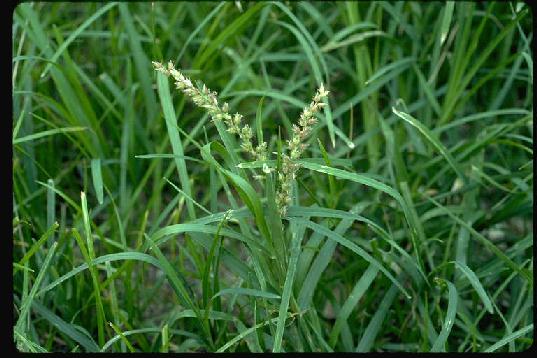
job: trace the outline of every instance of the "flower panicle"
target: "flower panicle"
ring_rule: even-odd
[[[294,161],[300,158],[300,157],[308,145],[305,141],[307,137],[311,132],[313,127],[317,122],[315,115],[327,104],[322,101],[328,95],[329,91],[325,90],[324,86],[322,83],[318,89],[309,105],[305,107],[301,113],[298,121],[298,125],[294,124],[292,128],[292,134],[291,139],[287,141],[289,148],[289,155],[283,154],[282,170],[278,176],[280,187],[276,196],[277,205],[282,216],[286,216],[287,207],[291,201],[291,186],[293,181],[300,166]]]
[[[229,105],[225,101],[222,106],[218,105],[217,92],[212,91],[203,84],[201,89],[196,88],[191,80],[174,67],[173,63],[169,61],[166,68],[161,62],[152,61],[155,70],[173,78],[175,82],[176,87],[187,96],[198,106],[206,109],[210,115],[213,121],[223,121],[227,127],[229,133],[238,135],[241,140],[241,148],[257,160],[265,161],[267,158],[267,142],[262,142],[254,149],[252,142],[253,132],[251,128],[248,124],[242,125],[243,116],[239,113],[232,115],[229,112]]]
[[[309,105],[303,109],[299,118],[298,125],[293,125],[292,136],[288,142],[291,156],[292,159],[298,159],[307,147],[308,146],[304,142],[307,137],[310,133],[313,127],[317,122],[315,115],[327,104],[322,101],[328,94],[329,92],[325,90],[324,85],[321,84]]]
[[[216,92],[212,91],[203,84],[202,88],[198,89],[192,82],[191,79],[184,75],[174,67],[173,63],[169,61],[166,67],[159,62],[153,61],[153,64],[156,70],[168,76],[171,76],[175,82],[176,87],[192,100],[197,106],[204,108],[209,112],[213,120],[217,120],[225,118],[230,115],[219,106]]]

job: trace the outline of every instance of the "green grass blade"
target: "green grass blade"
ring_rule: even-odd
[[[147,254],[136,252],[120,252],[122,253],[109,254],[98,257],[92,260],[89,264],[87,263],[82,264],[74,268],[46,286],[37,293],[37,297],[55,288],[65,281],[90,267],[90,265],[94,266],[100,264],[117,261],[127,260],[131,260],[143,262],[153,265],[157,268],[162,269],[159,261],[153,257]]]
[[[134,24],[129,8],[129,4],[121,3],[118,6],[121,19],[125,26],[134,61],[136,68],[136,73],[141,83],[141,87],[144,94],[145,110],[148,116],[147,123],[154,123],[154,118],[157,113],[157,105],[155,96],[151,84],[151,77],[150,75],[153,71],[151,63],[141,45],[140,40],[140,35],[136,30]]]
[[[493,308],[489,297],[485,291],[481,283],[478,278],[475,274],[469,267],[462,263],[455,261],[456,267],[460,269],[465,275],[478,294],[481,299],[483,303],[485,308],[491,313],[493,313]]]
[[[370,264],[366,271],[363,274],[358,282],[357,282],[349,296],[341,308],[338,314],[334,325],[330,334],[329,343],[333,349],[335,346],[343,324],[348,318],[360,299],[365,294],[378,272],[378,268]]]
[[[56,222],[41,236],[39,240],[34,243],[19,262],[17,263],[21,267],[16,267],[13,271],[13,276],[18,272],[20,268],[24,267],[25,263],[27,263],[32,256],[40,249],[47,240],[56,230],[60,225]]]
[[[371,320],[365,330],[356,348],[355,352],[369,352],[382,326],[385,321],[388,311],[394,300],[397,295],[397,289],[396,285],[392,285],[389,289],[384,296]]]
[[[215,53],[219,47],[225,44],[231,38],[241,33],[252,17],[258,13],[267,4],[261,2],[255,4],[239,16],[235,18],[233,22],[229,25],[213,40],[209,44],[195,61],[192,67],[196,69],[200,69],[209,62],[211,58],[214,59]]]
[[[176,128],[177,121],[170,94],[167,76],[159,72],[157,75],[157,83],[159,95],[166,123],[168,134],[172,147],[176,167],[178,172],[182,187],[186,194],[191,197],[192,193],[185,160],[183,159],[184,153],[182,142]],[[196,217],[195,211],[192,202],[188,201],[187,206],[188,212],[191,220],[195,219]]]
[[[183,156],[181,156],[173,154],[145,154],[143,155],[136,155],[135,158],[144,159],[166,158],[173,159],[177,158],[191,161],[201,163],[203,163],[203,161],[193,157],[181,155]]]
[[[334,176],[338,178],[349,180],[371,187],[378,190],[382,191],[391,196],[399,202],[404,204],[401,195],[394,189],[385,184],[378,181],[370,177],[327,166],[309,162],[304,160],[298,160],[297,162],[303,167],[311,170],[323,173]]]
[[[444,157],[457,174],[460,179],[466,182],[467,180],[460,168],[460,166],[451,155],[449,152],[434,134],[426,127],[416,119],[411,116],[407,113],[401,112],[394,108],[392,108],[393,113],[413,126],[421,132],[427,139]]]
[[[452,18],[455,5],[455,1],[447,1],[444,9],[441,26],[440,29],[440,37],[439,41],[441,46],[445,41],[448,33]]]
[[[234,288],[229,288],[223,289],[216,293],[212,298],[213,299],[220,296],[228,294],[234,294],[258,297],[270,299],[278,299],[282,298],[279,295],[269,292],[246,288],[236,287]]]
[[[120,336],[121,340],[125,343],[131,353],[134,353],[135,351],[134,347],[132,345],[124,335],[118,327],[111,322],[109,322],[109,326],[113,329],[116,334]]]
[[[105,341],[104,332],[105,324],[106,320],[104,308],[101,297],[102,288],[99,281],[99,277],[95,267],[90,264],[89,269],[91,274],[93,285],[95,300],[96,300],[97,314],[98,341],[100,346],[104,345]],[[87,249],[88,263],[95,259],[95,254],[88,210],[87,205],[87,201],[85,193],[81,191],[81,203],[84,227],[84,233],[85,231]]]
[[[245,330],[238,335],[233,338],[222,346],[215,352],[220,353],[221,353],[225,351],[232,346],[246,337],[250,334],[254,333],[256,330],[264,326],[275,323],[280,319],[278,318],[273,318],[268,320],[267,320]],[[289,318],[293,316],[293,314],[288,314]]]
[[[67,336],[72,339],[79,344],[88,352],[98,352],[100,349],[98,345],[92,339],[75,328],[72,324],[65,321],[61,318],[48,309],[42,304],[38,301],[33,300],[32,306],[36,313],[51,323],[51,325]]]
[[[521,329],[516,331],[509,335],[503,338],[494,344],[488,347],[484,352],[488,353],[493,352],[505,345],[524,335],[529,332],[533,331],[533,323],[527,326],[526,326]]]
[[[445,345],[448,337],[451,332],[453,325],[455,321],[455,317],[457,312],[458,296],[457,290],[453,284],[449,281],[445,281],[448,287],[448,305],[447,310],[442,329],[434,343],[431,349],[431,352],[445,352]]]
[[[32,304],[40,286],[44,279],[52,258],[57,248],[58,244],[56,241],[50,248],[45,258],[33,285],[27,297],[21,302],[21,306],[20,313],[14,328],[15,331],[24,332],[27,330],[26,325],[26,321],[28,317]]]
[[[183,305],[193,311],[197,319],[196,322],[205,333],[208,334],[208,327],[203,320],[203,316],[199,309],[190,296],[183,283],[183,279],[180,279],[175,269],[165,257],[158,247],[150,237],[146,236],[146,238],[150,244],[152,250],[156,256],[169,282],[181,303]]]
[[[381,68],[376,72],[368,79],[365,82],[366,86],[375,82],[380,83],[386,82],[391,79],[392,76],[387,75],[389,74],[396,75],[402,70],[407,68],[417,60],[413,57],[407,57],[389,64]]]
[[[183,191],[176,186],[175,184],[170,181],[165,177],[164,176],[165,181],[169,183],[172,187],[185,197],[190,202],[191,202],[199,208],[209,215],[213,214],[202,205],[195,200]]]
[[[401,194],[389,186],[370,177],[360,174],[350,172],[335,168],[329,167],[325,165],[320,165],[302,160],[298,160],[301,166],[311,170],[335,176],[335,177],[356,182],[357,183],[365,185],[384,192],[394,198],[401,206],[408,223],[412,228],[411,214]]]
[[[256,113],[256,117],[255,121],[256,125],[256,130],[258,143],[262,143],[263,141],[263,127],[262,123],[263,123],[262,111],[263,107],[264,97],[262,97],[259,102]]]
[[[96,20],[109,10],[114,7],[118,3],[109,3],[99,9],[90,17],[79,26],[75,31],[71,32],[70,36],[61,44],[50,59],[50,61],[55,63],[71,43],[88,27]],[[47,63],[45,67],[40,76],[41,78],[45,77],[51,66],[51,63]]]
[[[381,264],[374,258],[357,245],[340,235],[318,224],[308,221],[301,219],[292,219],[301,222],[306,226],[313,230],[321,233],[331,239],[346,247],[376,267],[386,275],[409,300],[411,297],[407,290],[402,286],[400,282],[396,280],[390,272]]]
[[[86,127],[65,127],[61,128],[57,128],[40,132],[25,136],[13,139],[12,143],[13,145],[35,140],[38,139],[49,136],[61,133],[77,132],[86,130]]]
[[[332,51],[339,48],[349,46],[353,44],[361,42],[369,38],[377,36],[389,36],[385,32],[378,30],[374,30],[372,31],[368,31],[348,37],[344,40],[337,42],[332,42],[327,44],[321,48],[321,52],[327,52]]]
[[[333,255],[338,243],[332,240],[327,240],[322,247],[310,267],[306,267],[303,269],[308,271],[302,283],[302,287],[298,296],[298,304],[301,309],[306,309],[309,307],[315,291],[322,274],[333,259]],[[353,219],[348,218],[344,218],[337,226],[334,230],[334,232],[341,235],[352,225]],[[318,235],[319,241],[315,240],[314,245],[319,246],[324,235],[318,231],[314,233]],[[300,255],[306,259],[307,257],[304,252],[306,250],[306,246]],[[304,218],[309,219],[309,215]],[[316,247],[311,248],[316,250]],[[312,239],[308,244],[314,239]]]
[[[381,227],[371,220],[360,215],[350,212],[351,213],[333,209],[321,208],[304,207],[290,206],[288,209],[288,217],[302,217],[306,218],[311,216],[315,217],[334,218],[349,219],[365,223],[384,240],[395,249],[412,264],[424,279],[427,279],[422,269],[414,259]],[[310,285],[305,285],[305,290],[309,289]],[[336,227],[336,232],[340,233]]]
[[[533,276],[529,270],[520,267],[515,263],[489,240],[482,235],[478,232],[472,227],[452,213],[450,210],[443,206],[433,199],[429,197],[425,197],[435,205],[440,208],[457,223],[465,228],[482,244],[490,250],[501,260],[509,267],[524,277],[530,285],[533,285]]]
[[[100,158],[98,159],[92,159],[91,164],[92,175],[94,188],[96,193],[99,204],[103,204],[103,182],[101,168],[101,160]]]
[[[279,308],[279,313],[277,322],[276,331],[274,338],[274,342],[272,351],[276,353],[280,352],[282,347],[282,340],[284,332],[286,319],[287,321],[289,303],[291,298],[293,285],[300,249],[300,244],[302,239],[302,235],[296,235],[296,233],[292,235],[291,246],[291,253],[289,261]]]
[[[223,1],[215,7],[204,19],[196,28],[194,31],[193,30],[186,41],[185,41],[181,50],[179,53],[175,62],[179,62],[182,58],[187,48],[187,47],[192,41],[195,37],[216,14],[219,14],[223,6],[226,5]]]

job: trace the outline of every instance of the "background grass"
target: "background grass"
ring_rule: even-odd
[[[156,3],[23,3],[13,12],[13,285],[14,342],[22,351],[253,351],[521,351],[533,344],[533,95],[532,12],[524,3],[496,2],[286,2]],[[330,90],[327,109],[320,116],[294,188],[296,194],[285,218],[280,220],[274,204],[274,180],[252,181],[248,167],[234,139],[154,71],[150,61],[171,59],[185,74],[217,91],[269,144],[269,152],[278,152],[278,136],[285,138],[321,82]]]

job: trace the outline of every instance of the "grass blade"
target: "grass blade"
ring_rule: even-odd
[[[448,34],[451,21],[454,9],[455,3],[454,1],[447,1],[444,9],[441,26],[440,31],[440,45],[442,45],[446,39]]]
[[[279,312],[273,346],[272,352],[277,353],[281,351],[282,340],[286,321],[289,312],[287,312],[292,292],[298,258],[300,251],[300,244],[302,239],[302,235],[296,235],[296,233],[292,235],[291,246],[291,255],[289,259],[285,281],[281,298],[281,302],[279,308]]]
[[[361,248],[352,242],[340,235],[318,224],[312,222],[308,220],[298,219],[292,219],[301,222],[306,226],[315,231],[317,231],[323,234],[332,240],[333,240],[346,247],[360,256],[383,272],[408,299],[411,299],[411,297],[407,290],[396,280],[388,270],[375,259]]]
[[[374,343],[374,341],[379,332],[381,327],[384,322],[389,309],[397,295],[397,287],[393,284],[384,296],[377,309],[360,340],[356,348],[356,352],[369,352]]]
[[[442,329],[434,343],[431,349],[431,352],[445,352],[445,345],[452,328],[455,321],[455,317],[457,312],[458,296],[457,290],[453,284],[449,281],[445,281],[448,287],[448,306],[446,315]]]
[[[516,264],[506,255],[500,250],[491,242],[472,227],[462,220],[456,216],[448,209],[440,204],[436,201],[430,197],[425,198],[435,205],[440,208],[457,223],[465,228],[482,244],[490,250],[501,260],[508,266],[516,272],[523,276],[532,287],[533,285],[533,276],[529,270],[520,267]]]
[[[88,352],[98,352],[100,349],[98,345],[89,337],[78,330],[71,324],[65,321],[48,309],[42,304],[34,300],[32,304],[33,309],[42,317],[51,323],[54,327],[67,336],[72,339],[79,344]]]
[[[485,307],[489,313],[493,313],[493,308],[490,299],[484,289],[478,278],[475,274],[469,267],[462,263],[455,261],[456,267],[460,269],[465,275],[480,297]]]
[[[503,338],[499,341],[492,345],[488,347],[485,351],[487,353],[493,352],[505,345],[533,330],[533,323],[527,326],[526,326],[521,329],[516,331],[509,335]]]
[[[329,343],[332,348],[334,349],[343,324],[347,319],[360,299],[366,292],[373,281],[379,270],[375,266],[370,264],[354,287],[351,293],[341,308],[339,312],[334,325],[330,334]]]
[[[28,295],[21,303],[21,307],[20,311],[19,316],[15,325],[14,330],[20,332],[21,334],[27,330],[26,324],[26,320],[28,319],[29,312],[32,305],[35,297],[49,267],[52,258],[59,243],[55,242],[49,249],[47,254],[36,278],[33,286]]]
[[[236,287],[234,288],[229,288],[223,289],[216,293],[212,298],[213,299],[220,296],[228,294],[232,294],[245,295],[249,296],[265,298],[270,299],[278,299],[282,298],[279,295],[269,292],[246,288]]]
[[[56,221],[40,238],[26,253],[23,257],[18,263],[19,267],[15,267],[13,271],[14,276],[28,261],[43,245],[47,240],[55,231],[59,226],[59,225]]]
[[[413,126],[421,132],[433,145],[444,157],[457,174],[459,178],[465,182],[467,182],[467,180],[460,168],[460,166],[451,155],[449,152],[430,130],[417,120],[408,114],[403,112],[401,112],[394,108],[392,108],[393,113]]]
[[[92,175],[94,188],[98,199],[99,204],[103,205],[103,182],[101,170],[101,160],[100,158],[98,159],[92,159],[91,164]]]
[[[169,90],[168,77],[158,71],[157,76],[157,83],[159,95],[166,123],[168,135],[171,143],[175,163],[183,191],[190,197],[192,197],[192,193],[185,160],[183,159],[184,153],[183,146],[178,132],[176,129],[176,123],[177,121]],[[191,221],[196,218],[195,210],[191,201],[187,201],[187,208]]]
[[[38,139],[57,134],[62,133],[76,132],[83,131],[87,129],[86,127],[64,127],[62,128],[57,128],[40,132],[25,136],[13,139],[12,143],[13,145],[35,140]]]
[[[37,297],[55,288],[62,283],[72,277],[92,266],[109,262],[127,260],[131,260],[143,262],[150,264],[160,269],[162,269],[159,261],[153,257],[144,253],[134,252],[120,252],[122,253],[109,254],[98,257],[94,259],[89,263],[82,264],[74,268],[46,286],[37,293]]]
[[[103,305],[101,297],[101,293],[102,291],[97,272],[95,266],[90,264],[95,258],[93,240],[90,223],[86,196],[84,192],[81,192],[81,203],[85,236],[86,236],[87,254],[87,259],[92,280],[97,309],[98,341],[100,346],[104,345],[105,341],[104,334],[104,330],[106,319]],[[76,236],[78,232],[74,231],[73,232]]]
[[[109,3],[98,10],[90,17],[79,26],[75,31],[71,32],[70,36],[61,44],[50,59],[51,62],[56,63],[56,62],[62,54],[73,41],[89,26],[96,20],[113,7],[118,3]],[[52,64],[48,62],[40,76],[42,78],[44,78],[49,70]]]

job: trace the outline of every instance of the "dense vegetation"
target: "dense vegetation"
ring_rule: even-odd
[[[521,351],[533,344],[533,97],[532,12],[524,3],[497,2],[232,2],[211,3],[23,3],[13,13],[13,287],[14,343],[22,351],[195,352],[222,351]]]

